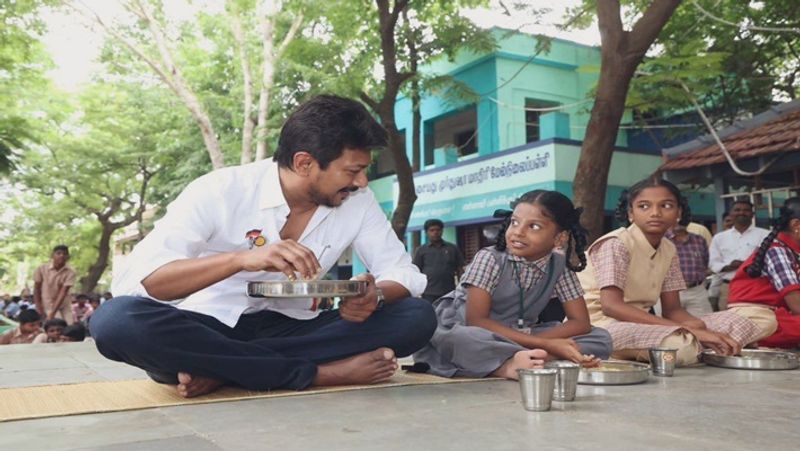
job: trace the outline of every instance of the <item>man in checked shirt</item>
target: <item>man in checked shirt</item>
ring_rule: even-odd
[[[696,317],[712,313],[712,308],[704,282],[706,278],[709,259],[708,243],[702,236],[688,232],[686,226],[676,225],[666,236],[675,244],[679,260],[680,267],[687,289],[680,292],[680,301],[682,306],[692,315]]]

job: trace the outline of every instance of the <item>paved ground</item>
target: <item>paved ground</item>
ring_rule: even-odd
[[[698,367],[677,370],[675,378],[652,378],[644,385],[617,387],[578,387],[578,399],[572,403],[554,403],[554,410],[537,414],[522,410],[517,383],[505,381],[393,388],[300,397],[267,399],[0,423],[0,450],[46,449],[169,450],[236,450],[259,449],[302,450],[317,448],[327,450],[465,450],[572,450],[641,449],[676,450],[797,450],[800,419],[800,371],[759,372]],[[86,381],[140,378],[143,372],[102,359],[90,343],[0,346],[0,387],[9,387]]]

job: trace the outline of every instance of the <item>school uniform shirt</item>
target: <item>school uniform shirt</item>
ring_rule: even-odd
[[[587,249],[588,260],[586,269],[577,275],[584,290],[592,325],[604,327],[615,320],[604,315],[600,302],[600,292],[602,288],[613,286],[623,290],[623,298],[626,303],[646,312],[659,301],[661,293],[682,290],[686,288],[681,272],[676,249],[673,243],[663,237],[657,248],[653,248],[639,228],[635,224],[627,228],[620,228],[600,238]]]
[[[690,232],[684,242],[677,239],[674,233],[668,232],[665,236],[675,245],[678,256],[680,269],[684,279],[688,287],[694,287],[699,285],[705,281],[709,258],[708,243],[704,240],[702,236]]]
[[[499,282],[502,268],[497,262],[494,256],[488,250],[482,249],[476,255],[462,277],[460,283],[465,286],[470,285],[483,289],[489,293],[493,293]],[[533,261],[529,261],[523,258],[509,254],[507,259],[518,267],[517,279],[523,290],[529,290],[546,276],[548,264],[551,257],[550,254],[540,259]],[[573,271],[567,269],[561,275],[555,285],[553,294],[562,302],[578,299],[583,296],[584,292],[577,277]]]
[[[761,277],[752,278],[746,274],[746,268],[752,264],[756,256],[757,251],[752,254],[739,269],[731,283],[729,298],[729,306],[738,303],[750,303],[761,304],[772,307],[786,307],[785,298],[788,294],[794,291],[800,291],[800,263],[798,259],[800,248],[790,237],[780,232],[765,254]]]
[[[192,182],[168,207],[165,216],[156,223],[155,227],[122,263],[122,268],[113,279],[112,290],[116,294],[152,297],[141,284],[142,280],[160,267],[172,261],[251,249],[280,241],[280,234],[290,211],[281,189],[277,164],[269,159],[246,165],[226,168],[209,173]],[[338,208],[319,206],[298,241],[320,257],[323,249],[328,248],[319,260],[324,274],[338,261],[341,255],[350,245],[378,281],[394,281],[405,287],[412,296],[419,296],[426,287],[426,278],[413,264],[404,246],[397,238],[389,222],[369,189],[362,189],[352,193]],[[247,281],[287,281],[284,273],[263,271],[251,272],[243,271],[190,295],[176,306],[182,309],[211,315],[230,327],[235,327],[240,315],[265,310],[272,310],[296,319],[310,319],[319,315],[312,300],[251,298],[246,295]]]
[[[766,230],[752,225],[747,229],[741,233],[734,227],[719,233],[712,238],[709,256],[709,267],[714,273],[718,273],[724,282],[730,282],[736,272],[735,270],[722,272],[722,268],[735,260],[745,261],[751,255],[754,250],[758,248],[763,240],[770,233]]]
[[[68,265],[63,265],[60,269],[56,269],[51,261],[38,267],[34,274],[34,281],[41,284],[41,292],[42,302],[47,310],[54,305],[57,296],[62,286],[67,288],[67,293],[69,293],[69,289],[74,286],[76,275],[75,271]],[[69,303],[67,298],[62,304],[62,311],[66,305],[69,310]]]

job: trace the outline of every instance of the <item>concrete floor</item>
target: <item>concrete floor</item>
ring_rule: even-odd
[[[675,378],[651,378],[646,384],[614,387],[579,386],[577,400],[571,403],[554,403],[553,411],[537,413],[523,411],[516,382],[502,381],[392,388],[287,398],[279,398],[51,418],[0,423],[0,450],[44,449],[165,450],[236,450],[259,449],[302,450],[317,448],[328,450],[438,450],[445,449],[524,450],[641,449],[676,450],[797,450],[800,419],[800,371],[763,372],[697,367],[677,370]],[[0,346],[0,388],[71,382],[141,378],[142,371],[102,359],[90,342],[73,344]]]

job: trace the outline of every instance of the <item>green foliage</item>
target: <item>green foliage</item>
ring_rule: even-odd
[[[6,173],[12,168],[15,157],[28,146],[36,142],[36,132],[33,128],[31,116],[35,109],[32,104],[35,100],[35,95],[46,83],[42,75],[45,70],[49,68],[50,61],[38,40],[44,30],[43,24],[36,14],[40,8],[54,2],[41,0],[17,0],[0,4],[0,174]]]
[[[662,31],[647,58],[640,67],[640,74],[632,82],[626,105],[647,115],[660,115],[691,110],[691,103],[677,80],[684,81],[712,121],[721,126],[728,125],[736,120],[764,110],[776,100],[783,101],[796,98],[800,91],[800,33],[754,30],[752,26],[768,28],[800,28],[800,3],[793,0],[774,0],[763,2],[732,0],[687,0],[679,6]],[[564,21],[576,29],[590,26],[595,16],[596,0],[587,0],[570,11]],[[652,4],[650,0],[622,0],[624,23],[631,24]],[[704,10],[717,18],[709,17]]]

